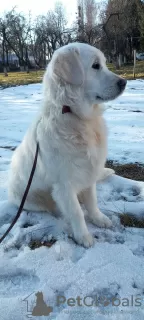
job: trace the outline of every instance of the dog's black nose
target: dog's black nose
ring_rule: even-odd
[[[124,79],[122,78],[118,80],[117,84],[120,90],[124,90],[125,87],[127,83],[128,82]]]

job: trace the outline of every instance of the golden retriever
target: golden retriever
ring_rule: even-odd
[[[103,103],[119,96],[124,90],[126,85],[126,81],[107,69],[105,57],[101,51],[87,44],[79,43],[74,43],[65,46],[55,51],[45,73],[43,81],[43,100],[40,112],[12,157],[11,170],[9,185],[9,200],[19,206],[25,190],[34,160],[37,141],[40,147],[37,165],[30,190],[25,205],[25,209],[35,211],[47,211],[54,212],[57,207],[66,219],[70,222],[74,238],[78,244],[88,247],[93,244],[93,239],[87,228],[83,212],[79,202],[82,201],[88,212],[90,221],[97,226],[102,227],[111,227],[112,223],[109,218],[98,209],[96,193],[96,182],[100,179],[112,173],[110,169],[104,169],[107,153],[107,131],[103,115],[104,107]]]

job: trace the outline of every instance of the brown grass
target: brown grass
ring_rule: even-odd
[[[29,244],[30,249],[33,250],[34,250],[43,246],[49,248],[57,241],[54,239],[50,240],[52,241],[46,241],[36,240],[32,240]]]
[[[117,164],[112,161],[107,161],[107,162],[106,166],[115,170],[116,174],[121,176],[127,178],[139,181],[144,181],[144,166],[136,163],[134,164]],[[140,228],[144,228],[144,219],[138,218],[134,216],[129,213],[124,213],[120,215],[120,220],[122,225],[126,227],[133,227]]]
[[[128,214],[121,214],[120,217],[121,224],[125,226],[126,227],[133,227],[140,228],[144,228],[144,219],[139,219],[127,213]]]
[[[133,72],[133,64],[123,66],[119,69],[116,69],[114,65],[112,64],[108,64],[108,68],[112,71],[121,76],[129,80],[130,80],[134,79]],[[137,61],[136,64],[135,75],[135,79],[144,78],[144,61]]]
[[[30,71],[30,73],[22,72],[9,72],[7,77],[2,73],[0,73],[0,86],[3,88],[5,88],[13,86],[26,85],[34,83],[38,83],[42,81],[43,76],[44,72],[43,70],[39,70],[37,71]]]
[[[144,165],[136,164],[138,163],[132,164],[134,163],[126,164],[119,164],[115,163],[112,161],[107,161],[106,166],[107,167],[111,168],[115,170],[116,174],[126,178],[135,180],[140,181],[144,181]]]
[[[37,83],[41,82],[42,78],[43,78],[44,70],[38,70],[36,71],[30,71],[29,73],[25,72],[8,72],[8,76],[6,78],[5,75],[2,73],[0,73],[0,87],[5,88],[13,86],[23,85],[27,85],[33,83]],[[119,69],[116,69],[114,65],[115,64],[109,63],[108,66],[109,69],[119,75],[129,80],[132,79],[133,79],[133,65],[127,65],[123,66]],[[138,62],[137,60],[136,65],[136,79],[139,78],[144,78],[144,61],[143,61]]]

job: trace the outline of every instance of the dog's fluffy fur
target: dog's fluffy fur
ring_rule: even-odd
[[[95,185],[98,180],[110,174],[110,169],[104,169],[107,152],[107,132],[105,122],[102,115],[104,109],[103,102],[111,100],[117,97],[124,89],[126,81],[109,71],[106,66],[104,55],[97,49],[86,44],[74,43],[63,47],[57,50],[54,54],[45,74],[43,82],[43,105],[37,118],[28,131],[22,142],[13,155],[11,166],[11,172],[9,186],[9,197],[10,201],[19,206],[25,190],[34,160],[37,140],[39,142],[40,148],[37,165],[33,180],[25,205],[25,209],[35,211],[47,211],[54,212],[57,206],[60,211],[70,222],[75,240],[80,244],[86,247],[92,246],[93,239],[88,231],[80,204],[81,200],[89,214],[89,218],[91,222],[100,227],[111,227],[112,224],[108,217],[101,213],[97,206],[96,190]],[[65,104],[70,107],[71,113],[62,114],[62,109]]]

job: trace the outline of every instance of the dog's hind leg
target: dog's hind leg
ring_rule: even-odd
[[[100,176],[98,177],[97,182],[100,181],[104,180],[108,177],[116,173],[115,172],[113,169],[108,168],[104,168]]]

